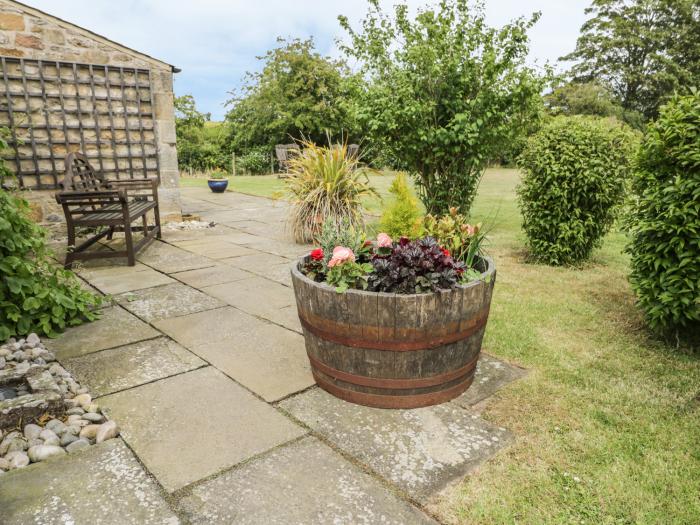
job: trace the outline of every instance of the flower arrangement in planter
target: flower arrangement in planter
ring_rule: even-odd
[[[220,170],[214,170],[210,175],[208,179],[208,185],[212,192],[217,193],[222,193],[226,191],[229,182],[226,173]]]
[[[426,218],[426,232],[444,236],[442,241],[430,235],[414,240],[403,238],[395,241],[383,232],[370,241],[351,227],[336,229],[325,224],[319,240],[321,245],[292,266],[292,276],[300,319],[304,332],[307,352],[317,384],[334,395],[352,402],[383,408],[410,408],[440,403],[458,396],[471,385],[487,320],[495,277],[493,261],[480,252],[485,237],[480,226],[467,224],[455,211],[445,218]],[[460,232],[459,241],[454,237],[455,230]]]

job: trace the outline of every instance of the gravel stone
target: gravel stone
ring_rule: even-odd
[[[32,462],[39,462],[43,461],[52,457],[66,454],[65,450],[59,446],[55,445],[38,445],[40,446],[31,447],[28,452],[29,458]]]
[[[81,438],[66,446],[66,451],[70,454],[72,454],[80,451],[90,447],[90,443],[87,439]]]
[[[92,423],[101,423],[104,421],[104,417],[100,414],[94,413],[88,412],[90,413],[85,413],[82,417],[82,419],[86,420]]]
[[[27,440],[37,439],[42,431],[41,427],[35,424],[29,424],[24,426],[24,435]]]
[[[30,459],[28,455],[23,451],[14,451],[7,454],[6,458],[9,463],[10,470],[26,467],[30,463]]]

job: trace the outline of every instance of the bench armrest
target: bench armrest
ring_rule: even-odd
[[[73,205],[100,204],[113,203],[115,198],[122,202],[126,202],[126,190],[122,189],[115,189],[113,190],[85,191],[67,191],[59,192],[55,194],[56,201],[60,204]]]
[[[112,188],[123,188],[127,190],[149,190],[157,191],[158,182],[157,178],[148,177],[150,178],[133,179],[113,180],[107,181],[107,187]]]

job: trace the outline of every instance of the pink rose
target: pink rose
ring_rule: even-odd
[[[381,248],[385,248],[392,247],[392,242],[393,242],[391,238],[388,234],[384,233],[379,233],[377,236],[377,246]]]
[[[346,247],[340,246],[336,246],[333,251],[332,256],[327,266],[332,268],[333,267],[342,264],[346,262],[355,262],[355,255],[351,249]]]

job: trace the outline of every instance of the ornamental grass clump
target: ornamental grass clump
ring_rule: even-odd
[[[628,220],[631,236],[627,250],[631,257],[631,284],[637,296],[637,303],[643,311],[650,326],[657,331],[682,336],[688,334],[700,335],[700,94],[696,91],[692,95],[675,97],[662,109],[658,121],[649,127],[636,159],[634,167],[633,187],[634,195]]]
[[[324,220],[330,220],[339,228],[341,224],[346,223],[358,228],[364,225],[361,201],[362,197],[378,195],[370,184],[366,168],[361,167],[357,156],[348,154],[348,148],[346,143],[326,147],[318,146],[305,140],[302,144],[302,152],[289,160],[289,176],[286,180],[288,190],[292,197],[292,209],[290,219],[291,230],[297,242],[310,242],[320,233]]]
[[[600,244],[616,218],[616,213],[623,201],[631,170],[631,161],[638,138],[628,127],[613,119],[578,117],[556,117],[529,139],[517,163],[525,173],[517,191],[528,246],[533,259],[551,265],[570,265],[585,261]]]

